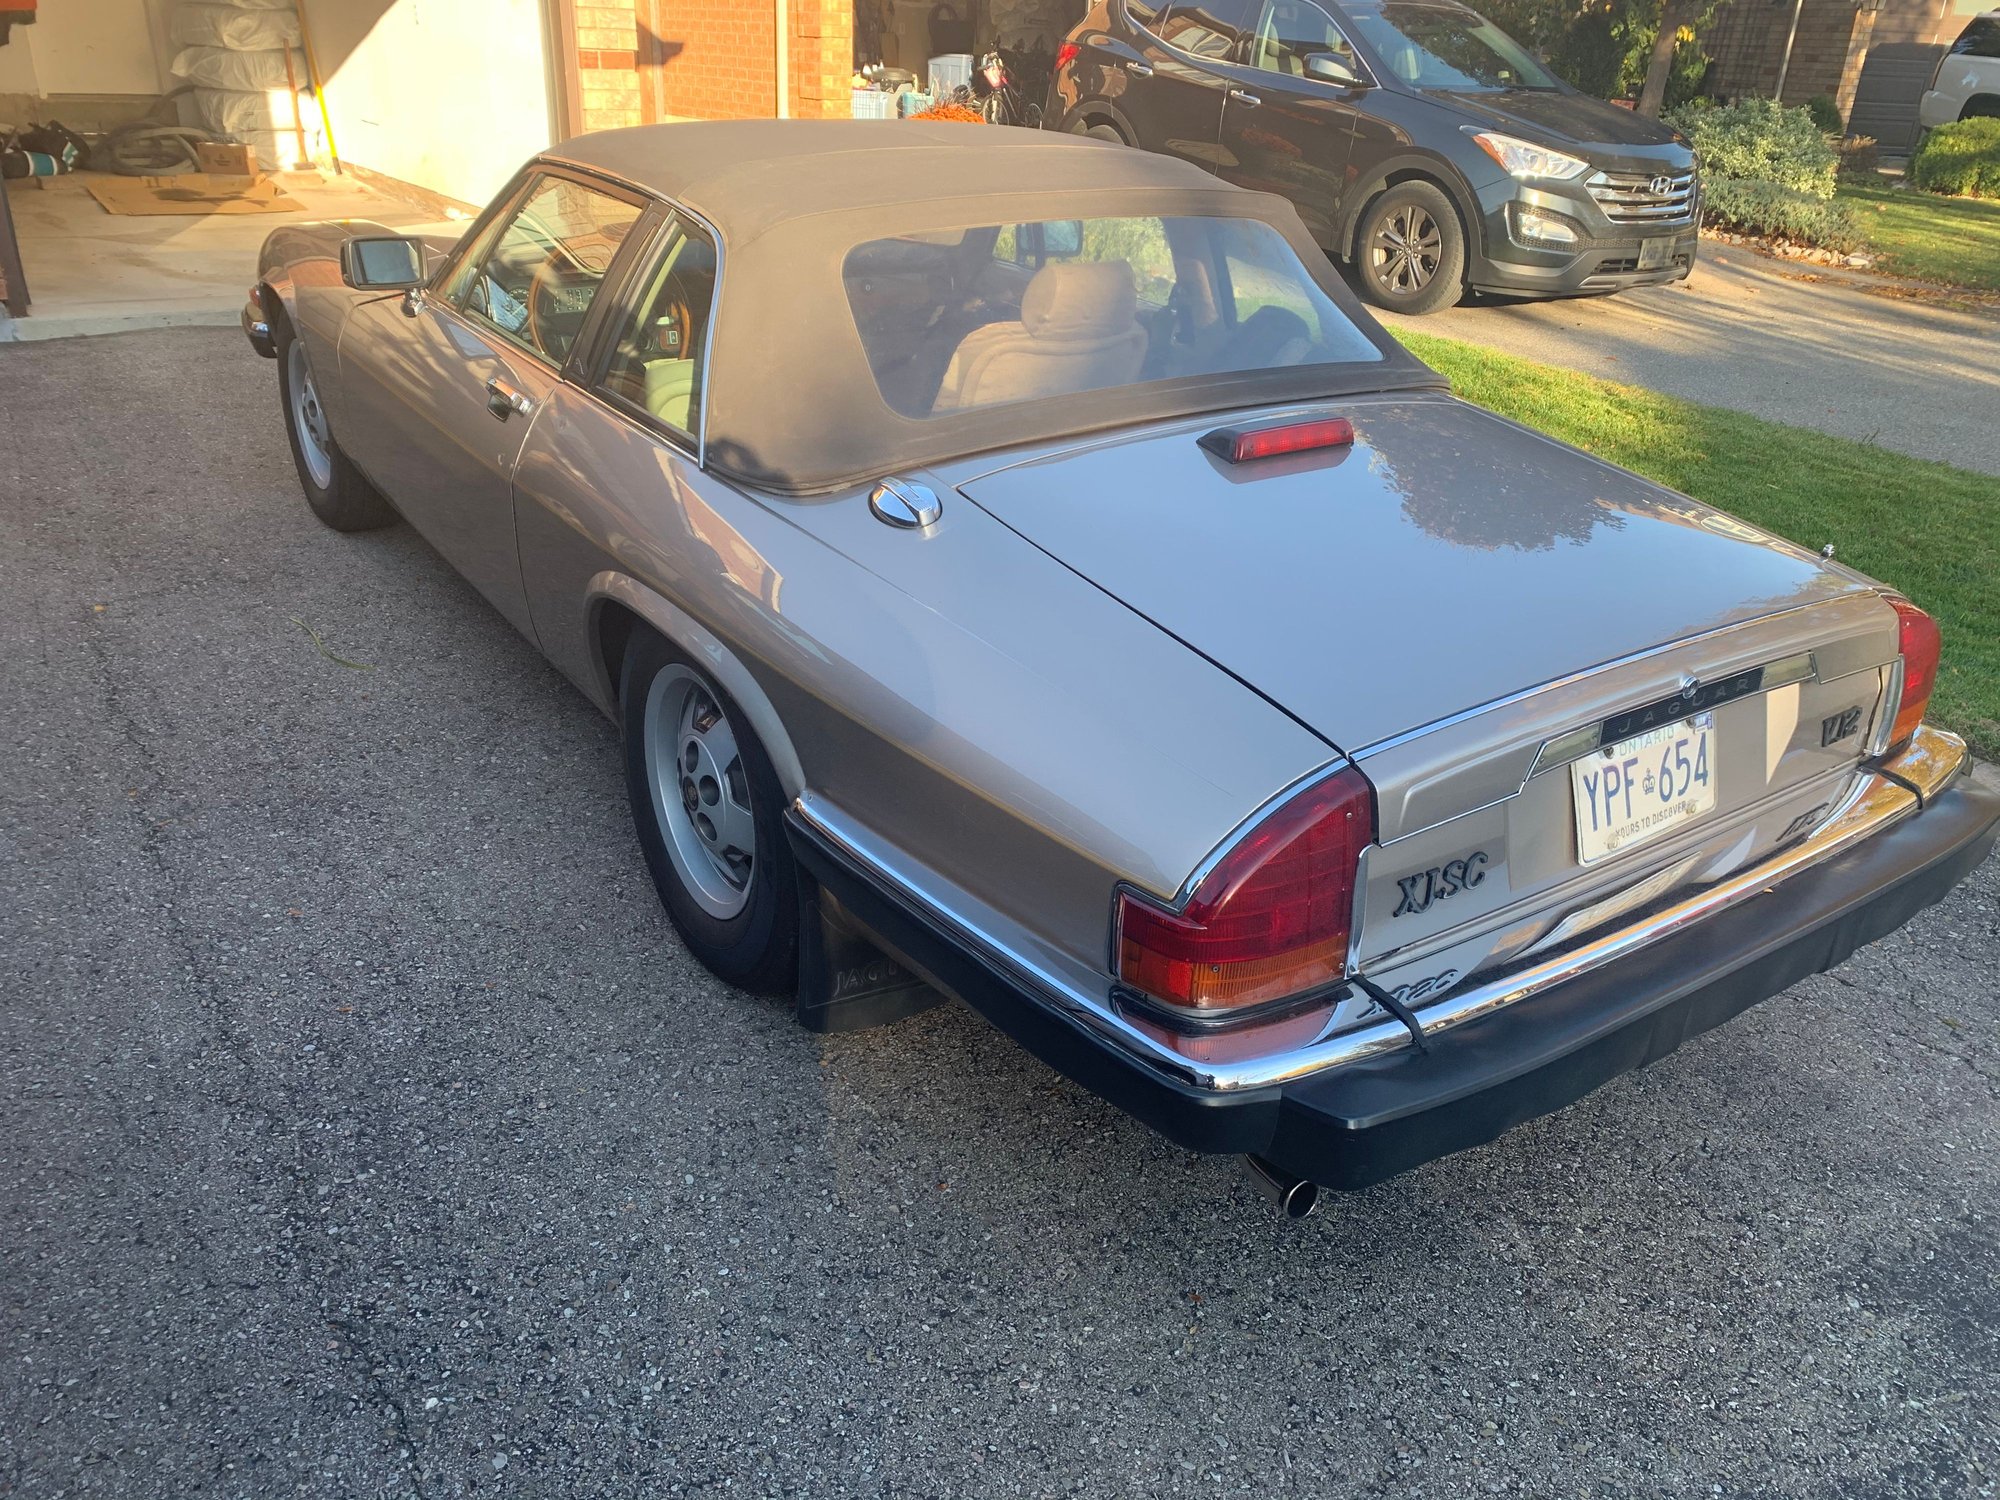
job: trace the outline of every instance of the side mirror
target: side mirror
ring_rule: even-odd
[[[344,241],[339,252],[342,278],[346,285],[360,290],[381,291],[411,290],[422,286],[426,280],[424,243],[419,239],[407,237],[356,237]]]
[[[1313,80],[1344,88],[1359,88],[1368,86],[1365,80],[1339,55],[1331,52],[1320,52],[1307,55],[1304,60],[1305,75]]]

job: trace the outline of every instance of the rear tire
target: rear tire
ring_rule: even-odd
[[[1411,315],[1424,315],[1455,304],[1464,296],[1467,255],[1466,237],[1453,203],[1441,189],[1423,180],[1395,184],[1376,198],[1364,212],[1357,232],[1355,270],[1364,297],[1379,308]]]
[[[277,321],[276,344],[281,402],[295,465],[310,508],[322,523],[339,532],[355,532],[381,528],[396,519],[394,510],[339,449],[322,406],[305,344],[298,339],[287,318]]]
[[[1115,127],[1107,124],[1079,122],[1071,127],[1072,133],[1121,145],[1129,145],[1122,133]]]
[[[797,989],[798,875],[783,826],[785,800],[770,761],[741,710],[701,669],[650,630],[638,630],[625,649],[619,692],[628,791],[637,837],[662,903],[691,953],[718,977],[748,990],[785,994]]]

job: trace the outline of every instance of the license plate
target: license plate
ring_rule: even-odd
[[[1658,727],[1590,755],[1572,765],[1579,861],[1586,864],[1652,840],[1714,809],[1717,799],[1712,737],[1714,714],[1705,712],[1673,724]]]
[[[1636,265],[1639,270],[1661,269],[1669,265],[1672,242],[1670,238],[1662,237],[1640,241]]]

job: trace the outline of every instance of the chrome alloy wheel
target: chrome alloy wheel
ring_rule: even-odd
[[[1391,211],[1372,235],[1369,253],[1370,270],[1378,285],[1391,294],[1406,296],[1422,291],[1435,277],[1442,257],[1443,235],[1431,214],[1418,204],[1406,203]]]
[[[312,482],[323,491],[332,484],[333,471],[331,431],[317,393],[302,341],[295,338],[290,345],[287,358],[293,422],[299,439],[299,448]]]
[[[712,917],[726,921],[742,912],[748,902],[755,873],[756,827],[746,769],[731,722],[705,685],[684,667],[670,666],[658,673],[648,690],[644,722],[646,766],[654,811],[673,867],[697,904]]]

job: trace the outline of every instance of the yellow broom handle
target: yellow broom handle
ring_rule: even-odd
[[[318,102],[329,153],[336,174],[343,175],[326,96],[325,81],[319,69],[305,12],[303,0],[295,0],[295,10],[299,23],[308,72]]]

